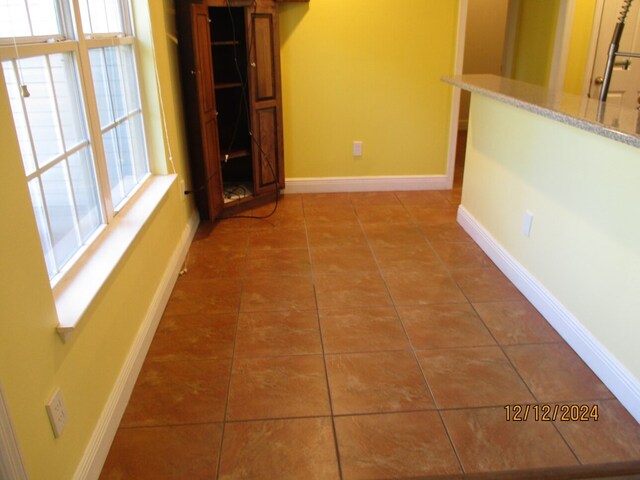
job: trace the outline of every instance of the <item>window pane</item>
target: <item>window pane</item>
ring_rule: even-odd
[[[104,48],[104,57],[106,61],[107,75],[112,106],[115,119],[119,119],[126,115],[127,111],[126,106],[126,101],[124,88],[125,84],[123,77],[118,51],[121,48],[115,47]]]
[[[18,37],[59,35],[61,31],[58,20],[58,13],[55,0],[0,0],[0,37]]]
[[[52,75],[55,88],[55,92],[64,138],[65,146],[67,151],[79,144],[83,142],[88,142],[87,134],[83,115],[81,113],[83,109],[81,102],[75,67],[71,54],[57,54],[49,56]]]
[[[97,102],[101,126],[104,128],[113,123],[114,119],[108,81],[107,72],[104,55],[104,49],[91,49],[89,52],[92,75],[95,88]]]
[[[37,162],[40,168],[64,152],[60,126],[58,119],[51,80],[49,73],[46,56],[21,59],[17,61],[22,76],[22,80],[30,92],[30,96],[23,98],[34,144]]]
[[[93,162],[89,148],[85,148],[70,157],[68,162],[77,214],[81,239],[84,244],[88,239],[103,222],[98,193],[97,182]]]
[[[44,199],[49,220],[55,261],[58,266],[62,266],[70,259],[80,246],[80,238],[74,210],[70,181],[67,172],[66,161],[62,161],[44,173],[41,177],[44,193]]]
[[[49,233],[48,226],[42,194],[40,187],[40,178],[36,178],[29,182],[29,187],[41,243],[43,248],[44,255],[49,278],[52,278],[58,271],[53,254],[53,249],[51,243],[51,238]]]
[[[118,0],[81,0],[80,3],[82,22],[84,33],[98,34],[103,33],[124,33],[120,1]]]
[[[25,114],[22,102],[22,97],[19,83],[17,79],[16,64],[12,61],[6,61],[2,63],[8,95],[13,113],[14,122],[20,146],[25,171],[27,176],[31,175],[35,171],[36,167],[35,160],[30,138],[28,125],[26,121]]]
[[[120,60],[123,72],[126,98],[126,103],[128,112],[131,112],[140,108],[140,101],[138,87],[137,75],[135,65],[135,61],[133,53],[133,47],[129,45],[119,47]]]

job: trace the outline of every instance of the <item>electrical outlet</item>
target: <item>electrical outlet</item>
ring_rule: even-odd
[[[353,144],[353,156],[356,157],[362,157],[363,155],[363,142],[361,141],[354,141]]]
[[[61,390],[57,388],[49,401],[46,405],[46,409],[54,434],[56,438],[60,437],[65,427],[68,420],[68,417]]]

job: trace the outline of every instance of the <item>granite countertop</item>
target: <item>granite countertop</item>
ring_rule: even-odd
[[[621,107],[612,103],[603,103],[597,100],[566,93],[553,91],[531,84],[493,75],[474,74],[441,78],[444,82],[468,91],[480,94],[543,116],[635,147],[640,148],[640,113],[637,109]]]

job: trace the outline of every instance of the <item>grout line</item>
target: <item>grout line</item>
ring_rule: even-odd
[[[319,304],[317,296],[316,281],[316,273],[314,269],[307,223],[304,211],[304,200],[303,203],[303,213],[308,254],[311,272],[315,303],[316,307],[315,311],[321,348],[322,358],[325,376],[325,384],[329,406],[335,454],[339,477],[343,479],[342,465],[337,435],[337,431],[335,423],[335,417],[333,407],[333,402],[329,380],[326,355],[325,354],[324,340],[320,315]]]
[[[229,377],[227,385],[226,398],[223,416],[222,429],[219,448],[216,474],[216,478],[219,478],[221,469],[222,458],[227,420],[227,413],[229,404],[231,389],[231,384],[236,356],[235,354],[237,343],[237,339],[240,322],[241,308],[246,278],[248,258],[249,258],[250,238],[248,237],[246,241],[245,250],[245,256],[242,270],[242,274],[240,284],[240,293],[238,301],[238,305],[236,315],[236,327],[233,340],[233,348],[231,354],[231,360],[229,368]]]

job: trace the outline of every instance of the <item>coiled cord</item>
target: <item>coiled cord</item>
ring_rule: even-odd
[[[619,15],[618,20],[619,23],[624,23],[625,21],[631,6],[633,0],[623,0],[623,3],[622,8]]]

